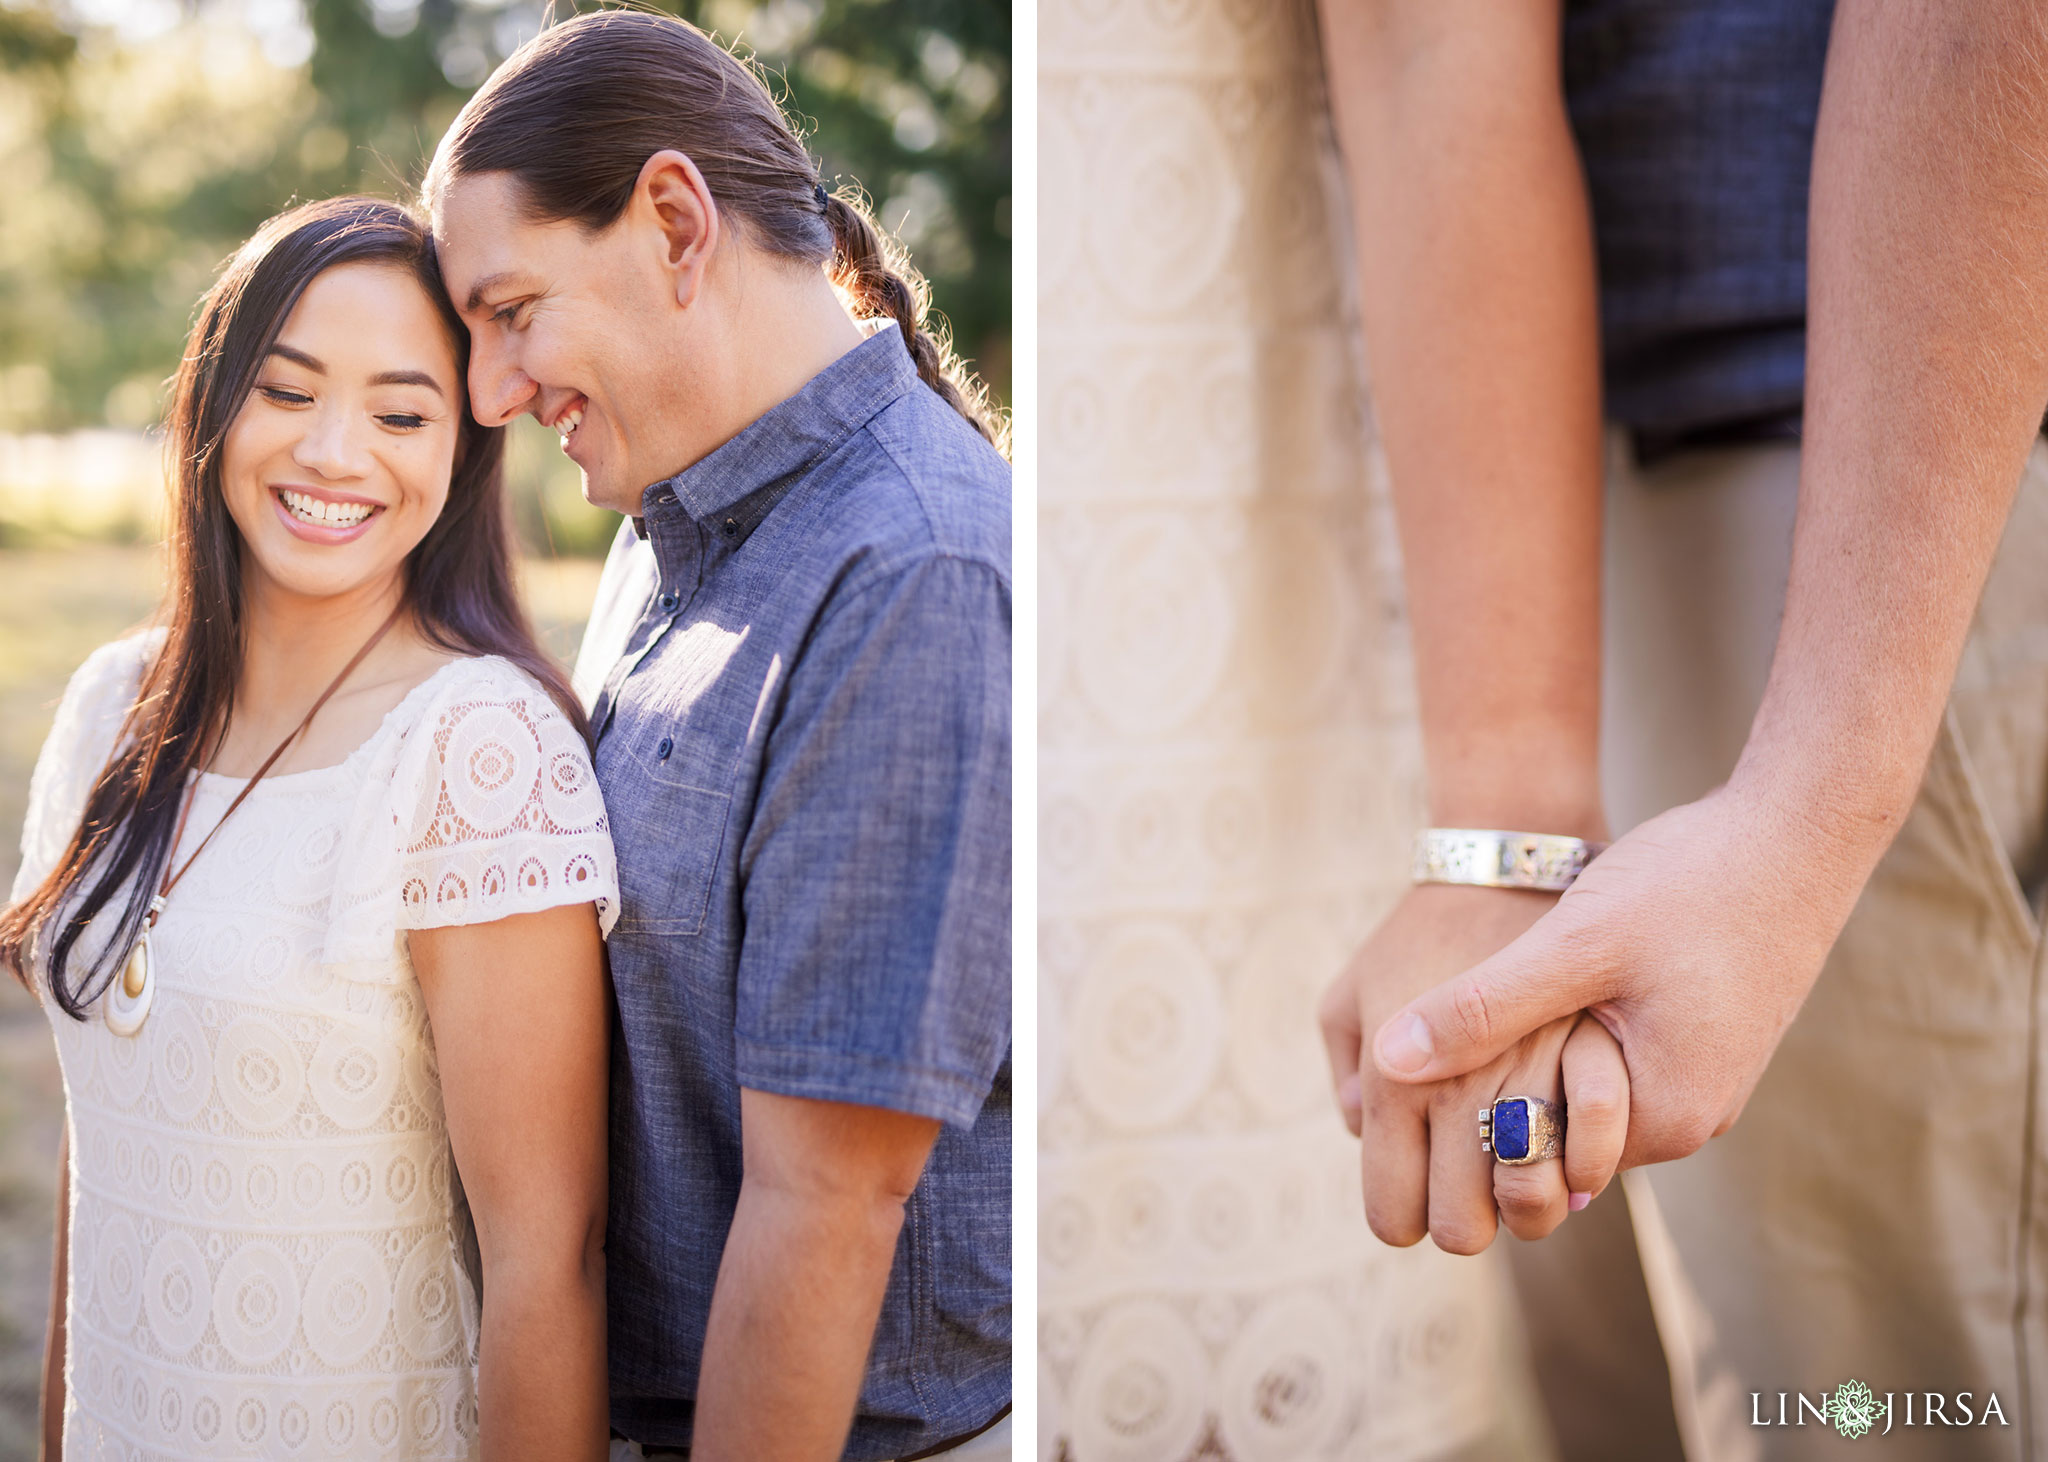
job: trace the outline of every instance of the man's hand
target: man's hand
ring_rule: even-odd
[[[1396,1083],[1432,1083],[1486,1069],[1564,1016],[1590,1009],[1619,1040],[1626,1055],[1630,1106],[1623,1167],[1684,1157],[1732,1125],[1809,990],[1869,871],[1863,852],[1829,854],[1854,843],[1795,823],[1769,797],[1725,787],[1638,826],[1595,860],[1549,913],[1497,954],[1410,1003],[1376,1030],[1376,1071]]]
[[[1523,1239],[1542,1238],[1612,1179],[1628,1123],[1628,1086],[1619,1049],[1603,1028],[1571,1011],[1502,1048],[1495,1058],[1428,1088],[1391,1082],[1375,1069],[1360,1070],[1361,1032],[1376,1029],[1390,1010],[1491,955],[1535,925],[1557,901],[1550,893],[1424,884],[1410,891],[1368,939],[1322,999],[1320,1018],[1340,1107],[1353,1133],[1362,1136],[1361,1162],[1368,1223],[1383,1241],[1408,1246],[1428,1234],[1448,1252],[1479,1253],[1493,1240],[1498,1222]],[[1477,1109],[1506,1094],[1565,1099],[1571,1112],[1566,1158],[1523,1166],[1498,1166],[1478,1146]]]

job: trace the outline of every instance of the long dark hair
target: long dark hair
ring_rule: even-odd
[[[860,319],[893,318],[923,380],[998,448],[1006,448],[1007,426],[929,313],[929,289],[897,241],[880,229],[856,190],[825,190],[803,143],[756,70],[686,21],[635,10],[605,10],[579,16],[545,30],[513,54],[468,102],[443,140],[422,191],[429,209],[455,177],[503,171],[519,181],[530,216],[543,221],[572,220],[592,231],[608,228],[622,215],[647,158],[670,148],[693,160],[722,211],[741,220],[752,241],[772,254],[826,269]]]
[[[0,913],[0,958],[29,984],[32,948],[44,950],[52,996],[67,1013],[81,1020],[137,938],[173,841],[185,788],[225,729],[237,688],[245,637],[240,542],[221,485],[221,446],[287,318],[312,280],[339,264],[380,263],[407,270],[435,304],[455,350],[458,388],[467,376],[468,336],[442,285],[427,228],[411,211],[389,202],[357,197],[306,204],[271,219],[243,246],[201,303],[174,384],[167,424],[170,586],[160,617],[168,632],[161,650],[147,668],[110,760],[91,789],[81,821],[53,871],[27,897]],[[477,424],[464,407],[447,506],[404,563],[406,602],[422,635],[457,655],[500,655],[534,676],[581,730],[585,717],[560,672],[540,650],[516,596],[503,496],[503,432]],[[112,910],[113,933],[79,969],[78,942],[88,923]]]

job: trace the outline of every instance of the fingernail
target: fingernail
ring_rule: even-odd
[[[1403,1073],[1417,1073],[1427,1065],[1433,1054],[1433,1044],[1428,1027],[1421,1017],[1411,1013],[1396,1018],[1381,1034],[1378,1041],[1378,1061],[1384,1068]]]
[[[1346,1078],[1340,1083],[1338,1097],[1341,1108],[1347,1111],[1354,1111],[1362,1109],[1362,1085],[1360,1077],[1355,1074]]]
[[[1586,1208],[1592,1200],[1593,1195],[1589,1192],[1574,1192],[1569,1195],[1568,1205],[1570,1211],[1577,1212]]]

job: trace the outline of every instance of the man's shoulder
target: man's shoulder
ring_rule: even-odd
[[[929,389],[913,389],[870,420],[864,433],[899,475],[904,490],[916,498],[938,548],[967,555],[985,552],[998,556],[1007,569],[1011,526],[1011,465],[954,409]]]
[[[853,581],[906,572],[937,557],[982,564],[1007,585],[1010,571],[1011,491],[1010,466],[967,422],[928,389],[912,389],[873,417],[834,452],[810,497],[818,548],[854,568]]]

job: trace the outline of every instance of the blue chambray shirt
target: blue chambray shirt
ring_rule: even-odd
[[[742,1178],[739,1088],[907,1110],[945,1123],[907,1213],[845,1458],[895,1458],[980,1428],[1008,1403],[1010,1372],[1010,493],[1008,465],[920,379],[895,330],[874,334],[726,445],[644,495],[643,538],[622,528],[578,666],[579,687],[594,702],[595,760],[618,847],[623,909],[608,947],[619,1012],[613,1038],[608,1293],[613,1426],[644,1444],[687,1446],[712,1292]]]
[[[1780,435],[1797,425],[1804,379],[1808,183],[1834,0],[1567,0],[1563,30],[1563,78],[1571,123],[1585,169],[1598,254],[1606,404],[1610,417],[1632,429],[1640,448],[1654,454],[1744,428],[1750,437]]]

